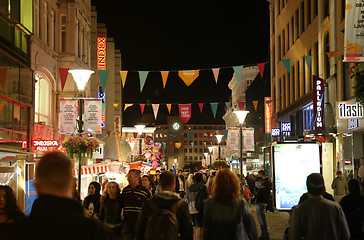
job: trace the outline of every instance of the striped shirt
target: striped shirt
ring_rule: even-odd
[[[145,200],[151,197],[151,195],[149,191],[144,187],[142,185],[138,185],[134,190],[129,185],[123,189],[121,196],[121,204],[124,209],[124,217],[125,221],[131,224],[135,224],[137,220],[139,214],[141,210],[141,207]]]

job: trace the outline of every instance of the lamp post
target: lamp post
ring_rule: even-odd
[[[242,180],[243,174],[243,166],[242,162],[243,162],[242,156],[243,146],[243,134],[242,132],[243,124],[247,115],[249,112],[250,111],[241,110],[237,110],[233,112],[237,115],[235,116],[237,116],[240,127],[240,177]]]
[[[87,83],[90,77],[94,72],[95,71],[84,69],[72,69],[74,70],[70,70],[67,72],[71,73],[76,84],[79,94],[79,118],[77,121],[79,135],[82,135],[83,131],[83,124],[84,124],[82,119],[83,111],[83,94]],[[81,164],[81,159],[79,159],[78,170],[78,190],[80,194],[81,192],[81,168],[82,162]]]
[[[210,155],[210,162],[212,162],[212,155],[213,147],[211,146],[209,147],[208,148]]]
[[[224,135],[221,135],[219,134],[214,136],[217,138],[218,144],[218,159],[221,159],[221,154],[219,153],[221,153],[220,149],[220,145],[222,138]]]

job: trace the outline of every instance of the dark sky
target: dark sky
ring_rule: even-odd
[[[214,119],[209,105],[204,104],[204,113],[200,114],[197,104],[192,104],[192,117],[189,123],[224,123],[221,118],[225,112],[225,102],[230,100],[231,92],[227,85],[234,74],[231,66],[248,65],[269,61],[269,17],[268,13],[269,5],[266,0],[222,1],[179,1],[179,3],[167,1],[154,1],[144,2],[109,0],[93,0],[91,4],[96,5],[98,13],[98,22],[106,23],[108,36],[115,38],[116,46],[122,53],[122,69],[130,71],[123,92],[123,101],[127,103],[201,103],[220,102],[216,118]],[[200,70],[200,76],[188,88],[179,78],[176,70],[209,69],[221,66],[218,84],[216,85],[212,72],[208,70]],[[139,105],[127,109],[123,117],[124,125],[132,125],[138,121],[153,121],[151,106],[146,105],[144,115],[141,115]],[[137,70],[145,70],[150,71],[143,92],[139,94],[139,80]],[[165,90],[163,88],[159,70],[171,70]],[[161,105],[156,123],[163,123],[168,113],[165,105]],[[178,105],[173,105],[171,114],[178,115]]]

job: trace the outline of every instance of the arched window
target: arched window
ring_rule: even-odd
[[[39,123],[45,125],[50,125],[50,107],[51,97],[50,99],[51,93],[51,89],[49,81],[46,79],[41,75],[37,73],[35,75],[36,84],[35,82],[35,123]]]

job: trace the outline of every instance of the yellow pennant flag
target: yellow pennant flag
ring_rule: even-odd
[[[118,107],[118,103],[114,103],[113,105],[115,108]]]
[[[126,79],[128,71],[120,71],[120,75],[122,80],[123,88],[125,85]]]
[[[184,82],[187,86],[191,85],[194,81],[199,75],[199,70],[186,70],[184,71],[179,71],[179,76]]]
[[[165,88],[165,87],[169,73],[169,71],[161,71],[161,73],[163,84],[163,88]]]
[[[125,104],[124,108],[124,112],[128,107],[130,107],[134,104]]]
[[[178,150],[181,146],[181,143],[180,142],[176,142],[175,145]]]
[[[3,110],[4,104],[0,104],[0,114],[1,114]]]
[[[256,112],[257,110],[258,101],[253,101],[253,104],[254,106]]]
[[[171,109],[171,105],[173,104],[166,104],[167,108],[169,112],[170,115]]]

